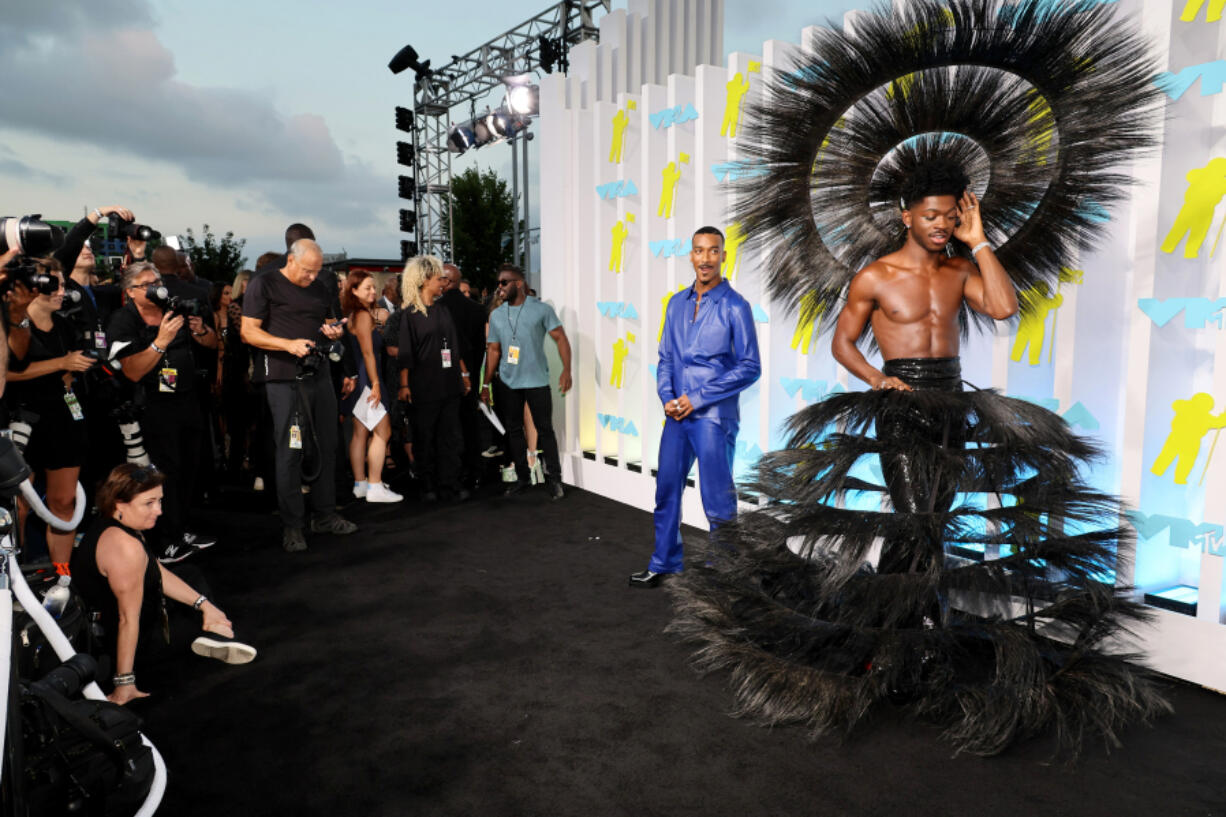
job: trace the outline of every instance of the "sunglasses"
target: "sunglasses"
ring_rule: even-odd
[[[159,473],[158,468],[154,465],[150,464],[136,469],[131,472],[131,478],[138,483],[142,483],[149,480]]]
[[[511,278],[509,279],[498,279],[497,286],[501,288],[517,281],[518,279]]]

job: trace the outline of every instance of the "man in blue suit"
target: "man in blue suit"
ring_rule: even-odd
[[[739,422],[739,394],[759,379],[761,368],[751,305],[721,277],[721,267],[726,257],[723,234],[717,228],[701,227],[693,236],[690,260],[696,275],[693,286],[674,295],[667,304],[659,353],[657,391],[667,417],[660,444],[654,517],[655,550],[647,569],[629,577],[630,587],[657,588],[663,575],[683,570],[683,545],[680,532],[681,499],[688,473],[697,458],[702,501],[712,532],[735,519],[738,505],[731,471]]]

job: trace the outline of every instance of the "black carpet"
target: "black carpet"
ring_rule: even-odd
[[[698,678],[688,667],[686,647],[661,633],[671,614],[664,592],[627,589],[626,576],[645,565],[650,551],[650,515],[572,488],[561,503],[536,492],[513,501],[490,497],[460,505],[349,506],[362,530],[349,537],[314,537],[306,554],[284,554],[275,517],[238,510],[217,511],[209,519],[226,539],[197,560],[241,637],[260,648],[255,663],[234,668],[188,654],[139,709],[171,772],[162,815],[877,815],[1226,815],[1226,697],[1172,681],[1173,716],[1125,734],[1125,746],[1110,753],[1092,742],[1076,766],[1047,765],[1052,743],[1037,739],[996,758],[954,757],[936,729],[883,712],[850,739],[809,741],[801,729],[766,729],[726,716],[732,700],[723,677]]]

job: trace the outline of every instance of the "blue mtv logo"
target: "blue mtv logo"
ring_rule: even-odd
[[[597,419],[601,426],[611,431],[629,436],[637,437],[639,434],[633,422],[624,418],[610,414],[598,413]]]
[[[1197,523],[1184,518],[1159,514],[1147,515],[1140,511],[1126,511],[1124,515],[1136,530],[1139,537],[1149,541],[1167,530],[1169,546],[1184,549],[1191,547],[1216,556],[1226,556],[1226,542],[1223,537],[1224,529],[1222,525],[1207,523]]]
[[[619,181],[598,185],[596,190],[601,199],[610,200],[621,197],[637,195],[639,191],[632,180],[619,180]]]
[[[1151,320],[1157,327],[1162,327],[1182,311],[1184,315],[1184,327],[1191,329],[1204,329],[1210,322],[1219,329],[1223,328],[1222,310],[1226,308],[1226,298],[1213,299],[1205,298],[1176,298],[1164,299],[1147,298],[1138,300],[1138,306]]]
[[[649,242],[649,248],[653,256],[659,258],[665,258],[677,256],[684,256],[689,254],[692,248],[691,239],[669,239]]]
[[[828,382],[824,380],[814,380],[784,377],[779,380],[788,397],[794,397],[799,393],[805,401],[812,403],[820,401],[830,394],[842,393],[846,390],[842,385],[836,382],[828,386]]]
[[[607,301],[597,303],[598,310],[603,317],[616,318],[637,319],[639,316],[633,305],[627,302],[617,302]]]
[[[1217,60],[1189,66],[1176,73],[1168,71],[1157,74],[1152,82],[1173,100],[1177,100],[1199,80],[1201,81],[1200,97],[1221,93],[1226,82],[1226,60]]]
[[[667,128],[673,125],[695,120],[700,117],[696,109],[691,103],[684,106],[677,106],[662,110],[649,116],[649,120],[655,129]]]

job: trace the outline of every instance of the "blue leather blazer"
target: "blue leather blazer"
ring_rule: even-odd
[[[691,417],[739,419],[738,394],[758,380],[761,369],[756,331],[751,306],[725,280],[702,296],[695,315],[696,294],[693,286],[674,295],[667,304],[657,372],[657,391],[662,404],[686,394],[694,408]]]

